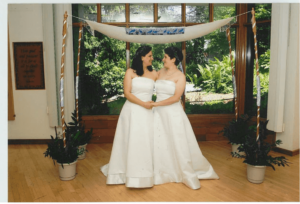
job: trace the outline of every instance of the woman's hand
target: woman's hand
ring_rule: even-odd
[[[153,105],[151,105],[155,102],[151,101],[147,101],[149,102],[144,102],[143,105],[144,108],[148,109],[152,109]]]
[[[156,107],[157,103],[152,101],[151,103],[152,107]]]

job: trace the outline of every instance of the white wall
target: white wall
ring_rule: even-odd
[[[8,121],[8,139],[50,139],[50,135],[55,135],[54,126],[60,124],[59,117],[59,112],[60,108],[58,104],[58,97],[57,86],[60,73],[61,51],[62,39],[59,43],[55,44],[55,40],[60,40],[61,37],[55,37],[55,31],[57,27],[61,27],[60,34],[61,35],[62,24],[63,20],[58,23],[53,22],[53,15],[61,15],[63,19],[64,9],[68,9],[68,12],[71,13],[71,5],[60,4],[56,7],[61,8],[61,12],[54,13],[54,5],[30,4],[8,4],[8,14],[10,45],[14,103],[15,112],[16,116],[14,121]],[[45,90],[16,90],[15,83],[15,79],[13,53],[13,42],[43,42],[44,56]],[[74,80],[70,80],[74,78],[73,67],[73,60],[72,29],[70,29],[67,45],[66,59],[67,61],[65,68],[65,74],[67,78],[65,86],[65,98],[69,97],[65,103],[66,114],[65,117],[68,123],[71,119],[71,113],[74,109]],[[71,25],[71,17],[68,17],[68,24]]]
[[[299,149],[299,4],[272,4],[272,19],[271,42],[271,54],[270,77],[268,107],[268,115],[269,123],[267,128],[276,132],[276,139],[280,139],[284,143],[279,147],[281,148],[293,151]]]

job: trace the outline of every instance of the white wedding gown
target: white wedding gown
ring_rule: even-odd
[[[194,133],[186,114],[183,109],[180,102],[175,103],[167,106],[154,107],[154,136],[153,141],[154,147],[153,152],[154,180],[155,185],[172,182],[182,182],[192,189],[196,189],[200,188],[200,183],[198,179],[219,179],[212,166],[203,155],[199,147]],[[174,95],[175,91],[175,82],[168,80],[157,80],[155,86],[157,97],[156,101],[162,101]]]
[[[101,167],[100,169],[107,178],[106,183],[109,184],[126,184],[127,187],[139,188],[152,187],[153,185],[153,113],[151,109],[147,109],[131,102],[127,100],[123,106],[118,121],[114,139],[113,146],[109,163]],[[131,93],[144,102],[152,100],[153,91],[155,82],[152,79],[144,77],[136,77],[132,79],[132,88]]]

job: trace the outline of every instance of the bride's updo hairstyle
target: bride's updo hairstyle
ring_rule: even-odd
[[[137,49],[136,53],[133,58],[132,65],[131,67],[138,76],[142,76],[144,74],[143,65],[143,61],[141,60],[142,56],[144,56],[148,54],[152,49],[150,46],[144,45],[146,46],[142,46]],[[152,66],[148,66],[147,68],[150,72],[151,71],[153,70]]]
[[[176,66],[182,61],[183,57],[182,51],[179,48],[175,47],[169,47],[165,49],[164,50],[165,54],[167,54],[170,58],[171,59],[176,58],[175,64]]]

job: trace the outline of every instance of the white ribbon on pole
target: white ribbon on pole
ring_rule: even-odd
[[[260,77],[258,76],[256,76],[257,91],[257,106],[260,106],[261,102],[261,98],[260,83]]]
[[[61,103],[61,107],[64,107],[64,101],[63,94],[64,80],[65,79],[61,78],[60,85],[61,85],[60,88],[60,95]]]

